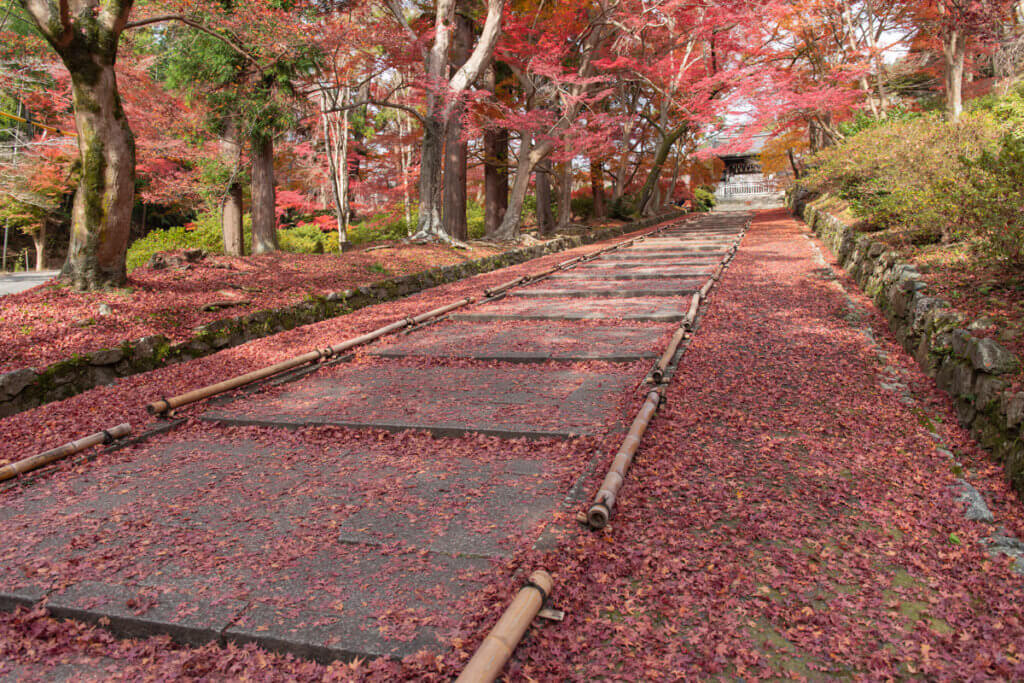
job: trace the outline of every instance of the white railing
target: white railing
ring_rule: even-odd
[[[716,195],[721,198],[727,198],[769,195],[777,191],[777,183],[773,180],[761,180],[759,181],[748,181],[732,183],[726,183],[719,186],[716,191]]]

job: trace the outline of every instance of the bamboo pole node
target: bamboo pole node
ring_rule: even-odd
[[[553,587],[553,579],[546,570],[538,570],[533,572],[482,643],[457,679],[456,683],[489,683],[497,678],[533,621],[538,615],[547,601]]]
[[[660,389],[654,389],[649,393],[639,410],[611,465],[601,486],[588,509],[587,514],[588,523],[592,529],[599,530],[606,526],[620,490],[625,481],[625,477],[632,464],[644,434],[654,415],[663,403],[664,395]]]
[[[85,437],[65,444],[57,448],[10,463],[0,468],[0,481],[5,481],[48,464],[75,454],[93,446],[112,443],[118,439],[128,435],[132,431],[129,423],[123,423],[108,429],[104,429]]]

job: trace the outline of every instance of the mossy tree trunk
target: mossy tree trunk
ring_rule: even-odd
[[[124,285],[126,278],[126,257],[135,189],[135,142],[123,110],[114,69],[119,40],[133,5],[133,0],[96,0],[79,2],[69,7],[67,3],[50,0],[21,0],[21,4],[35,22],[41,34],[59,55],[70,75],[79,148],[81,175],[73,205],[70,245],[62,276],[80,290]]]

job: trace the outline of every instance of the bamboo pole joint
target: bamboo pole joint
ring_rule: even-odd
[[[553,587],[553,579],[546,570],[538,570],[533,572],[472,657],[458,678],[456,683],[489,683],[497,678],[533,621],[546,603]]]

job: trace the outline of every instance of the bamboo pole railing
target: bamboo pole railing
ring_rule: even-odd
[[[649,392],[646,399],[637,414],[627,435],[623,441],[610,468],[587,513],[587,522],[592,529],[603,529],[607,524],[619,493],[647,428],[660,406],[662,395],[659,389]]]
[[[489,683],[497,678],[547,599],[553,587],[552,577],[545,570],[537,570],[531,575],[528,583],[522,588],[470,660],[457,679],[455,683]]]
[[[695,323],[701,301],[701,297],[699,293],[694,293],[691,299],[691,303],[682,325],[689,331],[692,330]]]
[[[339,355],[355,347],[366,344],[387,335],[408,327],[419,324],[475,302],[471,297],[456,302],[413,317],[405,318],[355,338],[350,339],[325,349],[316,349],[273,365],[169,398],[162,398],[148,405],[147,410],[152,414],[161,414],[185,405],[190,404],[317,361]]]
[[[131,431],[130,424],[124,423],[101,431],[63,445],[59,447],[0,467],[0,481],[5,481],[82,451],[93,446],[109,442],[128,435]]]
[[[663,354],[659,359],[651,373],[651,378],[654,383],[661,383],[664,378],[667,369],[677,352],[680,345],[689,335],[689,328],[685,325],[678,328],[673,335]]]

